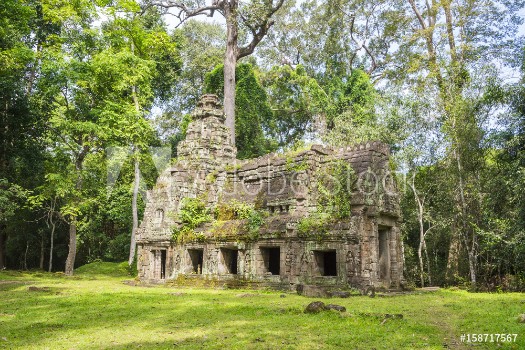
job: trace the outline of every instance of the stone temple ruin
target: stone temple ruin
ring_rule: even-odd
[[[159,282],[172,279],[199,279],[228,283],[234,281],[291,290],[308,286],[321,286],[331,288],[399,287],[403,280],[403,251],[399,228],[400,220],[399,195],[389,170],[389,148],[378,141],[345,148],[332,148],[316,145],[305,151],[286,154],[268,154],[258,159],[236,160],[236,148],[232,145],[228,128],[224,124],[224,115],[215,95],[204,95],[198,104],[187,130],[186,139],[178,144],[178,160],[160,176],[155,187],[148,194],[148,201],[137,239],[139,276],[142,281]]]

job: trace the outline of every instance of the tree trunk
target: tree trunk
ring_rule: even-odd
[[[48,271],[51,272],[52,272],[53,257],[54,247],[54,234],[56,225],[55,225],[54,221],[51,220],[51,224],[50,243],[49,264]]]
[[[471,287],[472,290],[476,290],[477,288],[477,236],[475,232],[472,232],[471,242],[467,241],[467,237],[465,237],[465,242],[468,255],[469,270]],[[469,244],[470,243],[470,247]]]
[[[6,236],[4,232],[5,226],[0,225],[0,270],[5,268],[6,267],[5,250],[5,242],[7,237]]]
[[[235,72],[237,60],[238,42],[238,35],[237,14],[238,0],[231,0],[224,6],[227,29],[227,40],[224,64],[224,102],[225,124],[230,130],[231,139],[232,145],[235,145],[235,95],[236,83]]]
[[[41,236],[41,240],[40,255],[39,268],[40,270],[44,270],[44,264],[45,256],[44,258],[45,253],[44,244],[44,233],[42,232]]]
[[[134,181],[132,203],[132,221],[133,219],[132,227],[128,264],[131,268],[135,257],[136,247],[136,235],[138,228],[138,208],[137,204],[140,181],[139,154],[140,156],[139,148],[135,146],[134,153]],[[140,106],[137,94],[137,90],[135,85],[131,86],[132,92],[132,98],[134,103],[135,109],[139,118],[141,118],[140,111]],[[131,42],[131,50],[134,55],[135,52],[135,48],[132,40]]]
[[[461,246],[461,242],[458,235],[457,230],[457,225],[454,225],[451,229],[451,237],[448,254],[446,272],[446,279],[449,284],[455,283],[455,279],[459,272],[459,257]]]
[[[420,232],[420,240],[418,248],[418,256],[420,267],[420,271],[421,287],[424,287],[424,264],[423,260],[422,251],[425,246],[425,237],[423,211],[424,210],[423,205],[421,201],[415,192],[415,186],[414,188],[414,192],[418,206],[418,217]]]
[[[429,258],[428,251],[426,246],[426,242],[424,239],[423,244],[423,249],[427,263],[427,267],[428,283],[429,286],[432,286],[431,272],[430,263],[431,260]],[[428,230],[427,231],[428,233]]]
[[[67,259],[66,258],[65,274],[69,276],[73,275],[75,259],[76,257],[76,240],[77,226],[76,217],[72,217],[71,222],[69,228],[69,249]]]
[[[135,156],[134,167],[135,165],[134,172],[134,183],[132,203],[133,226],[132,229],[130,246],[130,250],[128,262],[129,266],[132,266],[135,257],[136,245],[136,233],[138,229],[138,208],[137,204],[138,196],[140,181],[139,158],[139,153],[137,149]]]
[[[65,274],[69,276],[73,276],[74,267],[76,256],[77,241],[76,237],[77,233],[77,219],[76,215],[71,215],[71,220],[69,228],[69,249],[67,259],[66,258]],[[75,164],[77,175],[76,189],[79,194],[82,187],[82,177],[83,161],[89,150],[88,146],[84,145],[83,149],[76,159]]]
[[[476,250],[477,242],[477,238],[475,232],[472,232],[472,236],[469,248],[469,231],[472,230],[467,223],[467,207],[465,198],[465,194],[463,176],[463,169],[459,152],[456,150],[454,150],[454,155],[456,159],[457,163],[458,175],[460,198],[462,222],[463,226],[463,230],[462,234],[464,235],[466,249],[468,254],[471,288],[475,290],[476,288],[476,264],[477,254]],[[454,124],[454,128],[456,127]]]
[[[472,291],[477,289],[477,284],[476,263],[476,256],[475,252],[473,248],[471,248],[468,253],[469,261],[469,266],[471,282],[471,287]]]
[[[424,204],[425,198],[420,198],[415,186],[415,172],[412,176],[412,181],[409,185],[412,190],[414,195],[414,199],[417,205],[417,213],[419,228],[419,244],[417,254],[418,252],[418,256],[420,275],[420,279],[421,287],[424,287],[425,284],[424,279],[424,265],[423,256],[422,252],[424,247],[426,249],[425,241],[424,218]]]
[[[418,248],[418,255],[420,274],[420,279],[421,287],[424,287],[425,283],[424,282],[424,266],[422,254],[423,242],[420,238],[420,240]]]
[[[26,249],[24,255],[23,269],[26,270],[28,270],[27,263],[27,256],[29,248],[29,242],[26,242]]]

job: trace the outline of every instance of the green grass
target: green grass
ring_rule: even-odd
[[[75,275],[85,277],[103,278],[108,277],[127,278],[131,278],[130,273],[129,267],[127,262],[118,263],[106,262],[97,261],[80,267],[75,270]]]
[[[517,343],[501,345],[503,349],[525,349],[525,324],[517,324],[516,317],[525,311],[525,295],[516,293],[502,294],[474,294],[464,291],[442,290],[437,292],[389,297],[372,298],[359,296],[343,299],[327,299],[322,301],[344,305],[347,309],[346,313],[331,311],[313,315],[301,312],[308,303],[315,300],[291,294],[281,299],[281,292],[185,288],[177,288],[162,286],[138,287],[124,284],[123,280],[132,278],[126,272],[125,265],[99,263],[79,268],[72,279],[61,274],[8,272],[0,272],[0,348],[15,349],[169,349],[173,348],[198,349],[443,349],[445,343],[449,348],[458,349],[466,348],[487,349],[497,348],[496,344],[482,344],[476,347],[460,343],[459,336],[463,333],[518,333]],[[383,322],[385,313],[404,315],[403,319],[393,319]],[[43,288],[37,291],[29,291],[28,286]]]

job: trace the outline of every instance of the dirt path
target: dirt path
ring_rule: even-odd
[[[466,345],[460,341],[460,335],[454,324],[457,319],[458,315],[454,313],[449,311],[444,305],[436,305],[435,307],[431,307],[426,311],[431,314],[432,324],[439,328],[446,337],[443,343],[445,348],[453,349],[458,350],[467,349]]]

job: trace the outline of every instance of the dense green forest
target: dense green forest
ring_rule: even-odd
[[[130,259],[130,243],[145,207],[141,193],[154,185],[158,172],[151,149],[170,148],[173,159],[200,94],[211,92],[225,99],[225,108],[234,101],[235,133],[239,158],[251,158],[271,152],[300,149],[313,142],[337,146],[379,139],[392,147],[392,164],[402,195],[405,277],[415,285],[468,285],[476,289],[525,290],[525,51],[520,29],[525,1],[421,0],[379,0],[259,1],[186,2],[139,0],[1,0],[0,5],[0,267],[73,272],[73,267],[96,260],[119,261]],[[118,174],[108,181],[110,150],[126,150]],[[228,88],[234,81],[234,96]]]

